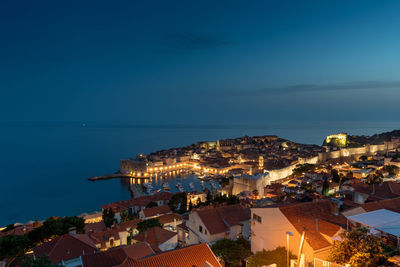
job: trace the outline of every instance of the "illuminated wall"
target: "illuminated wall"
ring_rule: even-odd
[[[347,134],[345,133],[341,133],[334,135],[330,135],[326,137],[325,142],[327,144],[333,144],[340,147],[346,147],[347,143]]]

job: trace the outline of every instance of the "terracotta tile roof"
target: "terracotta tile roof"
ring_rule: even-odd
[[[391,182],[388,182],[389,185],[392,192],[392,193],[400,195],[400,183],[398,183],[390,181]]]
[[[122,229],[133,229],[137,228],[138,223],[142,221],[143,220],[137,219],[133,219],[135,220],[125,221],[127,222],[122,222],[118,224],[118,227]]]
[[[239,203],[235,205],[231,205],[218,207],[214,208],[209,206],[210,207],[202,208],[193,212],[197,212],[202,221],[207,229],[211,234],[215,234],[227,231],[233,226],[238,225],[239,223],[250,219],[249,212],[243,208]]]
[[[160,249],[157,247],[170,239],[176,235],[177,235],[177,233],[163,229],[159,227],[153,227],[148,229],[144,232],[140,233],[132,238],[136,239],[135,240],[149,243],[152,248],[156,251]]]
[[[106,228],[103,221],[101,221],[101,222],[85,224],[85,233],[96,232],[105,230]]]
[[[373,202],[369,202],[361,205],[362,208],[367,212],[374,211],[380,209],[386,209],[395,212],[399,212],[400,214],[400,197],[396,197],[398,198],[386,199]]]
[[[206,243],[190,246],[161,253],[156,255],[147,257],[139,260],[127,259],[124,263],[120,265],[114,267],[194,267],[192,266],[201,267],[205,267],[207,262],[210,266],[217,267],[222,267],[213,253]]]
[[[40,245],[32,249],[36,258],[47,254],[51,261],[55,263],[71,259],[76,258],[85,254],[89,254],[93,253],[98,250],[95,245],[86,235],[76,234],[66,234],[55,239],[49,242],[46,242]]]
[[[160,223],[163,224],[175,222],[174,221],[175,218],[176,222],[179,222],[183,220],[181,215],[174,213],[170,213],[172,214],[165,214],[158,217]]]
[[[129,246],[114,248],[108,250],[103,252],[98,252],[93,254],[87,255],[83,255],[82,257],[83,267],[106,267],[118,265],[124,262],[128,257],[132,259],[139,259],[154,253],[150,246],[146,243],[141,242]]]
[[[102,210],[111,208],[115,212],[119,212],[124,210],[128,210],[131,207],[143,207],[147,206],[150,202],[154,202],[162,200],[169,200],[172,198],[173,194],[168,192],[162,192],[157,194],[149,196],[144,196],[126,200],[124,200],[108,204],[102,206]]]
[[[352,181],[351,179],[350,185],[354,190],[355,192],[364,193],[362,194],[367,194],[369,195],[372,191],[370,187],[370,186],[363,182],[359,180],[355,179],[353,179]]]
[[[170,213],[171,211],[168,205],[162,205],[164,206],[160,206],[149,208],[144,209],[143,212],[146,218],[151,217],[158,216],[164,214]]]
[[[286,206],[279,207],[280,210],[301,235],[304,230],[306,240],[314,250],[320,249],[331,245],[322,234],[332,237],[342,228],[346,226],[347,220],[342,214],[336,215],[332,214],[332,205],[330,200],[320,200],[322,201],[302,203]]]
[[[375,184],[369,185],[361,181],[354,179],[353,179],[350,184],[353,189],[354,187],[354,191],[357,192],[369,195],[369,199],[375,201],[375,200],[392,198],[400,196],[400,184],[399,184],[392,182],[384,182],[379,184]]]
[[[371,185],[372,189],[372,196],[373,196],[379,199],[385,199],[392,198],[400,196],[400,195],[393,192],[391,187],[390,184],[391,183],[385,182],[384,183],[376,184]],[[395,185],[393,187],[397,188]]]

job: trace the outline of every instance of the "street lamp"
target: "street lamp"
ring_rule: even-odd
[[[289,258],[290,252],[290,248],[289,237],[294,235],[293,234],[293,233],[289,231],[286,232],[287,242],[287,267],[291,266],[290,265],[289,259],[290,257]]]

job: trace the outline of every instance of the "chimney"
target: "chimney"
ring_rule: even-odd
[[[316,228],[316,232],[318,232],[318,218],[315,219]]]
[[[335,198],[331,198],[331,209],[333,210],[331,210],[333,214],[337,216],[338,214],[339,216],[339,212],[342,204],[342,200],[341,202],[340,200]]]
[[[69,234],[74,235],[76,235],[76,227],[73,227],[69,228]]]

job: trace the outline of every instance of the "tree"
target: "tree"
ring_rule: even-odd
[[[130,232],[128,237],[127,238],[127,244],[128,246],[132,244],[133,236],[133,234],[134,233]]]
[[[335,262],[339,264],[349,264],[352,266],[363,266],[366,264],[370,264],[371,266],[375,266],[385,264],[387,258],[384,252],[383,248],[384,246],[380,238],[374,235],[370,234],[368,229],[364,228],[359,228],[348,232],[344,232],[341,236],[343,240],[341,241],[335,241],[329,255],[328,260]]]
[[[398,167],[394,165],[387,165],[382,168],[385,170],[390,174],[388,175],[396,175],[399,171],[399,167]]]
[[[238,197],[235,195],[230,195],[227,200],[227,204],[229,205],[238,204],[240,202]]]
[[[85,227],[84,219],[76,216],[70,217],[64,217],[60,218],[52,217],[46,220],[43,225],[34,229],[28,233],[24,235],[8,235],[0,238],[0,258],[12,258],[17,257],[22,255],[37,243],[50,238],[66,234],[70,231],[71,227],[75,229],[77,233],[85,233],[84,227]]]
[[[42,226],[36,228],[27,234],[30,240],[35,243],[40,242],[45,239],[66,234],[70,231],[71,228],[75,228],[77,233],[85,233],[85,226],[84,219],[76,216],[71,217],[65,217],[59,218],[53,217],[48,219],[44,222]]]
[[[23,255],[29,248],[33,246],[33,244],[26,235],[16,235],[10,234],[12,235],[7,235],[0,238],[0,260],[8,258],[14,258]]]
[[[277,266],[287,266],[287,251],[285,247],[277,247],[276,249],[269,251],[264,250],[262,251],[257,252],[255,255],[248,259],[248,265],[246,266],[254,267],[258,267],[265,266],[273,264],[277,264]],[[289,256],[291,260],[297,258],[290,252]]]
[[[107,228],[109,228],[114,224],[116,220],[115,218],[115,214],[111,208],[109,210],[105,209],[104,208],[102,217],[104,222],[104,223]]]
[[[187,211],[187,197],[185,192],[181,192],[172,196],[172,197],[168,204],[171,210],[175,212],[182,213],[183,213]]]
[[[157,207],[158,206],[156,202],[150,201],[152,202],[150,202],[146,205],[146,209],[147,208]]]
[[[330,184],[329,186],[329,181],[328,179],[324,179],[322,191],[322,195],[327,196],[329,193],[329,188]]]
[[[196,208],[201,207],[199,206],[203,205],[203,201],[202,203],[201,198],[198,198],[197,205],[196,203]]]
[[[379,184],[383,182],[383,181],[382,177],[383,178],[381,174],[380,175],[378,174],[369,174],[367,177],[365,182],[370,185],[375,184]]]
[[[333,182],[338,183],[340,182],[340,177],[338,171],[336,169],[332,169],[331,171],[332,179]]]
[[[257,197],[259,193],[257,189],[256,189],[252,191],[253,195]]]
[[[297,167],[293,169],[293,175],[298,176],[302,175],[302,174],[307,172],[314,171],[316,169],[316,165],[315,164],[311,164],[305,163],[307,164],[300,164],[296,166]]]
[[[206,205],[208,205],[212,203],[213,201],[213,197],[210,191],[208,190],[207,189],[206,201]]]
[[[62,265],[52,263],[50,259],[49,259],[47,255],[45,255],[35,259],[34,259],[30,257],[26,259],[26,260],[22,262],[21,267],[62,267]]]
[[[153,218],[151,219],[145,220],[138,223],[137,229],[140,233],[145,231],[150,228],[155,227],[162,227],[161,223],[160,223],[158,218]]]
[[[218,241],[210,247],[215,255],[222,258],[226,263],[230,264],[230,266],[241,266],[241,261],[250,256],[251,255],[250,246],[249,242],[243,239],[243,238],[239,240],[235,241],[230,239],[225,238]]]

